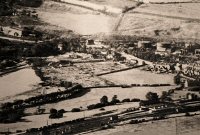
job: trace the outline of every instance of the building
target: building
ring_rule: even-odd
[[[195,54],[198,58],[200,55],[200,49],[195,49]]]
[[[162,56],[166,56],[170,54],[171,52],[171,43],[169,42],[158,42],[156,45],[156,49],[155,54],[158,54]]]
[[[168,113],[175,112],[175,108],[173,107],[176,107],[172,104],[157,104],[149,106],[149,113]]]
[[[190,100],[194,100],[198,99],[198,95],[197,95],[193,93],[187,93],[186,98]]]
[[[187,78],[181,78],[181,81],[183,85],[185,88],[192,87],[200,86],[200,82],[198,80],[190,79],[189,77]]]
[[[88,39],[86,42],[87,45],[94,45],[95,44],[93,39]]]
[[[149,41],[139,41],[138,44],[138,48],[151,48],[152,46],[151,42]]]
[[[18,37],[22,37],[22,33],[23,29],[16,27],[2,27],[2,32],[6,35]]]

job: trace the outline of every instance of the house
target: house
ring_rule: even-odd
[[[63,50],[63,46],[65,46],[61,43],[59,43],[57,44],[57,48],[61,53]]]
[[[181,55],[183,52],[181,50],[177,50],[172,53],[174,55]]]
[[[95,44],[93,39],[89,39],[86,41],[86,45],[94,45]]]
[[[149,41],[139,41],[138,44],[138,48],[151,48],[152,46],[151,42]]]
[[[200,86],[200,81],[194,78],[186,76],[182,76],[180,79],[180,81],[186,89],[188,87],[193,87]]]
[[[62,79],[60,83],[61,87],[63,87],[67,88],[72,87],[72,82],[63,80]]]
[[[31,12],[30,15],[30,16],[34,18],[38,18],[38,15],[36,11],[35,10]]]
[[[5,26],[7,27],[2,27],[2,32],[6,35],[18,37],[21,37],[22,35],[22,31],[24,30],[18,27],[11,27]]]
[[[190,100],[194,100],[198,99],[198,95],[197,95],[193,93],[187,93],[186,98]]]
[[[158,54],[162,56],[166,56],[170,54],[171,52],[171,43],[169,42],[158,42],[156,45],[156,49],[155,54]]]
[[[195,54],[198,58],[200,55],[200,49],[195,49]]]

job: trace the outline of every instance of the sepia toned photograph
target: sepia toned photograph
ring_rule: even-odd
[[[0,135],[200,135],[200,0],[0,0]]]

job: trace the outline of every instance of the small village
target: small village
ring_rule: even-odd
[[[40,5],[19,0],[19,3],[14,3],[11,9],[10,7],[11,3],[7,2],[5,8],[10,10],[1,13],[0,19],[5,18],[5,22],[0,22],[0,87],[2,95],[0,98],[0,134],[38,135],[36,134],[49,135],[82,134],[105,134],[106,131],[120,135],[121,128],[133,128],[144,127],[139,135],[145,134],[149,127],[145,130],[145,125],[151,125],[156,127],[163,124],[165,131],[172,134],[181,134],[186,135],[188,131],[188,125],[184,125],[185,121],[190,121],[193,128],[189,131],[197,135],[199,131],[200,97],[200,41],[197,39],[164,38],[145,36],[93,34],[78,34],[70,30],[53,30],[59,27],[40,20],[40,16],[44,9],[38,9]],[[76,1],[68,4],[73,7],[79,4],[84,8],[93,12],[105,13],[109,17],[117,14],[116,10],[108,9],[104,11],[99,7],[98,11],[86,8],[83,1],[76,3]],[[155,1],[136,1],[136,7],[146,3],[151,5]],[[121,10],[122,15],[128,13],[133,7],[126,7]],[[24,87],[20,87],[16,85],[15,80],[20,81],[20,79],[24,80]],[[50,4],[65,4],[71,0],[62,1],[54,1]],[[11,75],[18,73],[21,74],[14,80],[6,81],[3,80],[15,78]],[[35,79],[38,80],[24,88],[27,81]],[[23,18],[26,22],[20,22],[15,18]],[[174,129],[167,129],[167,124],[174,126]],[[22,7],[27,4],[32,4],[34,5]],[[11,19],[7,25],[6,19]],[[11,89],[5,88],[10,84]],[[26,74],[29,79],[27,80],[25,76]],[[51,0],[47,0],[47,4]],[[2,85],[4,81],[5,86]]]

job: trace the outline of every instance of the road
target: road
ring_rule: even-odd
[[[60,1],[68,4],[72,4],[76,6],[79,6],[84,8],[88,8],[96,11],[100,11],[109,13],[118,14],[122,13],[122,9],[113,7],[112,6],[104,5],[95,4],[90,2],[77,0],[62,0]]]
[[[45,41],[36,41],[38,42],[30,40],[25,40],[17,38],[13,38],[9,37],[0,36],[0,39],[4,39],[12,41],[22,42],[29,43],[40,43]]]

